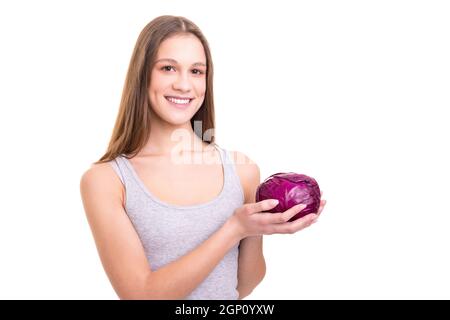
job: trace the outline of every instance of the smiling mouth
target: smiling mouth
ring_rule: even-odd
[[[189,105],[192,101],[194,99],[190,98],[178,98],[167,96],[165,96],[166,100],[173,104],[173,105],[181,107],[185,107]]]

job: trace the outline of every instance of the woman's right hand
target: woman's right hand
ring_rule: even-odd
[[[307,215],[292,222],[288,222],[291,218],[304,209],[306,206],[302,204],[294,206],[284,212],[276,213],[263,212],[273,208],[277,205],[277,201],[273,203],[274,199],[268,199],[259,202],[246,204],[238,208],[230,218],[234,223],[241,239],[249,236],[279,234],[293,234],[309,226],[314,223],[323,208],[325,201],[321,201],[321,205],[318,213],[312,213]]]

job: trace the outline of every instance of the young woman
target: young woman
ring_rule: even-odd
[[[265,276],[265,263],[262,247],[262,236],[277,233],[294,233],[314,223],[323,207],[323,201],[317,214],[311,214],[293,222],[286,222],[301,210],[301,205],[280,213],[263,213],[277,205],[270,200],[255,203],[255,191],[260,182],[259,167],[242,153],[227,151],[214,142],[213,64],[208,43],[198,27],[185,17],[161,16],[150,22],[141,32],[132,55],[124,87],[118,116],[107,151],[81,178],[81,194],[87,218],[92,231],[101,261],[113,287],[121,299],[241,299],[251,293]]]

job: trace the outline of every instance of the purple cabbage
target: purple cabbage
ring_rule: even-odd
[[[293,221],[311,213],[317,213],[320,206],[320,202],[321,196],[319,187],[316,180],[306,175],[291,172],[289,173],[279,173],[271,175],[258,186],[256,193],[256,202],[268,199],[275,199],[279,200],[279,204],[275,207],[267,212],[275,213],[278,212],[283,212],[298,204],[307,204],[306,208],[294,216],[288,221]]]

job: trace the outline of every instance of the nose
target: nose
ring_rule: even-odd
[[[191,91],[192,87],[192,85],[189,79],[189,76],[185,74],[181,73],[180,72],[173,84],[173,88],[180,91],[187,92]]]

